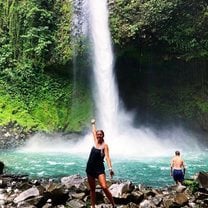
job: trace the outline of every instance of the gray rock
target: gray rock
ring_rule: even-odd
[[[206,172],[199,172],[196,178],[196,179],[198,182],[201,188],[208,188],[208,173]]]
[[[85,193],[73,193],[72,196],[73,198],[82,200],[85,196]]]
[[[110,192],[112,193],[113,197],[117,197],[117,198],[122,196],[123,193],[127,193],[132,191],[134,188],[134,187],[131,182],[128,181],[128,182],[117,184],[112,184],[109,188]]]
[[[186,186],[180,185],[179,184],[176,188],[176,192],[181,193],[185,191],[186,190]]]
[[[61,183],[67,187],[68,188],[70,188],[74,186],[77,188],[78,188],[83,185],[84,181],[84,179],[79,175],[74,175],[70,176],[61,178]]]
[[[208,193],[196,192],[195,194],[195,198],[198,200],[203,200],[208,198]]]
[[[153,204],[157,206],[158,206],[162,203],[163,199],[163,196],[162,195],[158,195],[153,198],[152,199]]]
[[[163,201],[164,207],[167,208],[171,207],[172,206],[174,202],[173,203],[173,199],[168,199],[170,198],[166,199],[166,197]]]
[[[35,187],[33,187],[29,189],[25,191],[24,191],[17,196],[14,200],[14,203],[18,203],[17,204],[22,201],[26,200],[27,198],[32,197],[39,196],[39,190]]]
[[[72,208],[85,208],[86,206],[86,204],[82,201],[78,199],[74,199],[72,200],[67,203],[67,207]]]
[[[139,208],[156,208],[156,206],[151,203],[151,201],[145,199],[144,201],[140,203]]]
[[[137,203],[135,204],[139,204],[144,198],[144,193],[143,193],[139,191],[132,191],[131,194],[131,198],[132,202]]]

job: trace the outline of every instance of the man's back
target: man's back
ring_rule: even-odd
[[[174,169],[180,169],[184,168],[184,163],[181,157],[179,156],[174,156],[171,162],[171,167]]]
[[[178,151],[176,151],[174,156],[171,161],[171,175],[174,179],[176,183],[177,184],[181,184],[183,182],[185,173],[185,165],[183,160],[180,155],[180,152]]]

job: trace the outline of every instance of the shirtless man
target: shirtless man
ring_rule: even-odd
[[[185,172],[185,165],[183,160],[180,155],[180,152],[178,151],[176,151],[174,156],[171,161],[171,175],[176,183],[176,184],[181,185],[182,181],[183,183]]]

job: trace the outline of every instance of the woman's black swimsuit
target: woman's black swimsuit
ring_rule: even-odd
[[[92,147],[87,164],[86,171],[87,175],[88,175],[94,178],[99,178],[97,177],[101,174],[105,174],[104,159],[105,155],[104,153],[104,149],[98,149],[94,147]]]

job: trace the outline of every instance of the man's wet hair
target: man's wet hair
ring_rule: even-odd
[[[175,155],[179,156],[180,155],[180,151],[175,151]]]

